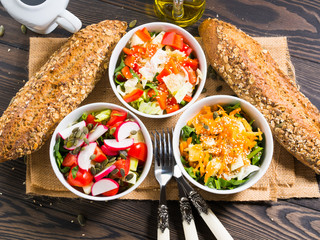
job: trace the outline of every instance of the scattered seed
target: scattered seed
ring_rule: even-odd
[[[213,117],[215,120],[218,116],[219,118],[219,115],[215,110],[213,113]]]
[[[137,131],[135,130],[133,130],[129,133],[132,135],[136,135],[137,133]]]
[[[101,163],[101,166],[103,170],[108,164],[108,159],[104,161]]]
[[[129,27],[132,28],[136,25],[137,21],[138,20],[134,20],[129,23]]]
[[[88,130],[91,130],[93,128],[93,124],[91,123],[90,122],[87,126]]]
[[[120,170],[116,168],[115,170],[114,168],[113,172],[112,170],[110,174],[113,175],[117,174],[119,171]]]
[[[87,127],[83,127],[82,131],[84,134],[88,134],[89,133],[89,129]]]
[[[220,92],[223,88],[223,86],[221,85],[216,88],[216,92]]]
[[[24,35],[25,33],[26,35],[27,29],[25,25],[21,25],[21,31]]]
[[[110,129],[110,133],[111,135],[114,134],[114,133],[116,129],[115,127],[114,127]]]
[[[206,87],[205,89],[204,87],[201,93],[206,93],[207,91]]]
[[[68,149],[69,148],[73,146],[73,141],[69,140],[71,141],[68,141],[66,145]]]
[[[4,35],[5,29],[3,25],[1,25],[0,28],[0,37],[2,37]]]
[[[126,151],[120,150],[119,153],[119,155],[122,159],[126,159],[128,154],[127,153]]]
[[[93,153],[90,157],[90,160],[94,160],[96,157],[95,153],[94,155]]]
[[[133,173],[131,173],[126,176],[126,181],[130,181],[134,176]]]
[[[83,139],[86,144],[89,145],[89,140],[86,138]]]
[[[78,131],[75,136],[75,137],[79,139],[80,138],[82,134],[81,131]]]
[[[122,175],[123,178],[125,175],[125,171],[122,167],[120,170],[120,174]]]
[[[101,168],[101,164],[100,163],[96,163],[95,166],[95,168]]]
[[[85,218],[82,214],[79,214],[77,217],[78,222],[81,226],[85,226],[86,219]]]
[[[209,126],[207,125],[202,126],[207,130],[209,129]]]
[[[77,146],[78,142],[78,139],[75,139],[73,145],[73,146]]]
[[[72,152],[73,155],[75,155],[79,153],[81,149],[81,147],[76,147]]]
[[[93,174],[91,175],[96,175],[96,170],[94,166],[93,165],[90,169],[90,172]]]
[[[77,133],[79,131],[79,127],[77,127],[73,129],[72,132],[73,133]]]
[[[112,162],[116,161],[116,157],[111,157],[113,158],[109,159],[109,163],[114,163]]]

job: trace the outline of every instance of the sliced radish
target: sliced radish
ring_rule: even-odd
[[[114,180],[109,178],[105,178],[103,179],[102,179],[93,184],[91,191],[92,195],[95,196],[111,190],[119,188],[119,184]]]
[[[116,166],[115,165],[111,165],[94,176],[94,178],[96,182],[100,180],[101,179],[106,176],[116,168]]]
[[[93,184],[93,182],[89,182],[91,183],[87,185],[82,187],[84,192],[84,193],[89,195],[91,193],[91,189]]]
[[[121,141],[117,141],[116,139],[106,139],[104,140],[104,144],[108,147],[109,147],[110,150],[115,151],[124,150],[129,148],[133,145],[134,141],[134,140],[129,138]]]
[[[78,165],[81,169],[86,170],[88,170],[90,167],[91,161],[90,156],[94,154],[94,151],[98,143],[94,142],[92,143],[91,143],[82,150],[80,152],[78,156]]]
[[[108,128],[109,127],[105,127],[107,126],[100,124],[102,125],[98,125],[96,129],[94,131],[89,134],[88,138],[89,142],[93,142],[95,141],[106,132],[107,132]]]
[[[65,129],[57,133],[64,139],[68,138],[71,134],[73,130],[73,129],[77,128],[81,129],[86,126],[86,122],[84,121],[82,121]]]
[[[119,153],[119,151],[114,151],[110,149],[110,148],[105,145],[103,145],[100,147],[103,153],[108,156],[117,156]]]
[[[115,138],[116,136],[117,141],[121,141],[125,139],[130,136],[131,132],[134,131],[139,131],[140,129],[140,127],[138,123],[133,121],[126,121],[128,122],[124,122],[116,129],[115,134]]]

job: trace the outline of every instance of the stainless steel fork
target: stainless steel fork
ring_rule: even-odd
[[[153,132],[154,157],[155,176],[160,186],[160,197],[158,211],[158,228],[157,233],[158,239],[166,239],[166,240],[170,239],[169,222],[169,216],[166,198],[166,185],[172,177],[173,173],[172,154],[170,146],[171,142],[171,138],[169,130],[165,131],[163,129],[161,134],[157,131]]]

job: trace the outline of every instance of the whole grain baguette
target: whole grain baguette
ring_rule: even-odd
[[[216,19],[206,19],[199,27],[199,32],[203,42],[204,49],[212,67],[217,71],[239,97],[249,101],[261,111],[267,120],[276,139],[283,146],[300,161],[313,169],[316,173],[320,174],[320,116],[319,111],[299,90],[293,80],[281,71],[278,65],[267,51],[262,48],[254,39],[232,25]]]
[[[3,114],[0,119],[0,162],[21,157],[34,151],[40,148],[53,132],[56,126],[66,115],[79,106],[79,105],[88,95],[93,89],[97,81],[101,79],[108,65],[111,53],[116,44],[126,31],[127,23],[114,20],[107,20],[89,26],[72,35],[64,45],[52,55],[49,59],[34,76],[30,78],[23,88],[20,89]]]

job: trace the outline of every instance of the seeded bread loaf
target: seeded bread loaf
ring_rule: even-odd
[[[71,36],[65,44],[60,49],[56,51],[44,65],[19,91],[13,99],[8,107],[0,118],[0,162],[21,157],[34,151],[40,148],[53,132],[56,126],[66,115],[79,106],[79,105],[88,95],[93,89],[96,83],[103,75],[107,67],[111,53],[116,44],[125,33],[127,25],[126,22],[107,20],[96,24],[90,25]]]
[[[267,120],[272,130],[274,137],[292,154],[299,160],[306,165],[314,169],[316,173],[320,174],[320,116],[319,111],[299,90],[294,82],[285,74],[280,69],[269,53],[262,48],[254,39],[232,25],[216,19],[206,19],[199,27],[199,32],[203,42],[204,48],[211,65],[224,79],[239,97],[248,101],[257,107],[263,114]]]

